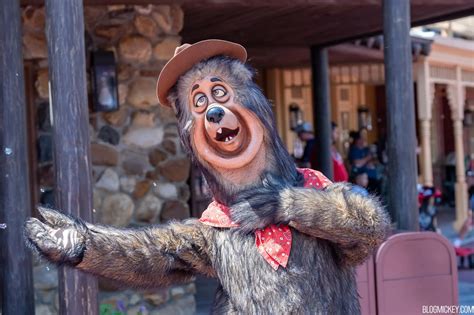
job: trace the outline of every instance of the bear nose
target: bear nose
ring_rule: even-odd
[[[206,114],[206,118],[209,122],[214,123],[219,123],[222,119],[225,114],[224,110],[220,107],[212,107],[212,108],[208,110]]]

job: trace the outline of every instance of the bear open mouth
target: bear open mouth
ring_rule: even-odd
[[[221,142],[228,142],[232,140],[238,135],[239,131],[239,127],[238,127],[235,129],[231,129],[223,127],[222,127],[217,130],[215,140]]]

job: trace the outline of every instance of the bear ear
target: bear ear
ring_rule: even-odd
[[[178,114],[177,103],[178,103],[176,99],[175,101],[169,103],[170,105],[170,106],[174,112],[176,116]]]
[[[176,89],[174,88],[172,88],[168,95],[167,96],[166,100],[167,100],[166,106],[165,104],[161,104],[165,107],[171,107],[176,115],[178,112],[179,102],[180,104]]]

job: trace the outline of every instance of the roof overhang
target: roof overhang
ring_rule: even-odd
[[[237,42],[245,46],[255,60],[262,60],[256,65],[275,66],[299,64],[309,54],[308,47],[313,46],[331,46],[352,41],[361,38],[379,35],[383,32],[382,0],[358,0],[352,1],[330,0],[293,0],[289,2],[285,0],[176,0],[84,0],[85,5],[101,5],[122,4],[139,5],[180,3],[185,13],[184,28],[181,34],[184,42],[192,43],[205,39],[213,38],[224,39]],[[466,16],[474,14],[474,2],[470,0],[410,0],[412,26],[423,25]],[[45,0],[22,0],[21,4],[42,4]],[[275,55],[281,58],[270,58]]]
[[[319,0],[313,1],[293,0],[289,6],[287,1],[198,1],[184,2],[185,24],[182,34],[184,42],[194,42],[207,38],[219,38],[239,42],[248,48],[250,56],[255,66],[292,66],[309,64],[309,46],[334,46],[330,49],[331,63],[340,63],[346,61],[345,56],[351,55],[351,62],[383,61],[383,52],[361,47],[350,47],[350,45],[336,46],[337,44],[352,42],[357,39],[379,35],[383,33],[382,0],[339,1],[333,0]],[[467,0],[411,0],[411,18],[412,26],[422,25],[474,14],[474,2]]]

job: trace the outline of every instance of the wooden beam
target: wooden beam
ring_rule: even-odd
[[[212,7],[219,6],[236,5],[250,7],[273,7],[288,6],[288,1],[284,0],[261,0],[257,1],[247,0],[84,0],[85,5],[115,5],[119,4],[126,5],[170,4],[186,5],[189,4],[193,5],[214,6]],[[380,7],[381,0],[353,0],[349,2],[342,0],[295,0],[290,3],[294,6],[318,6],[337,7],[351,5],[359,6],[364,5],[371,5]],[[412,0],[412,6],[428,6],[432,5],[443,6],[456,6],[468,4],[470,0]],[[42,5],[46,2],[43,0],[20,0],[21,5]]]
[[[288,6],[288,2],[285,0],[261,0],[257,1],[247,0],[84,0],[85,4],[90,5],[114,5],[118,4],[131,5],[165,4],[177,4],[181,5],[186,4],[212,6],[239,5],[249,7],[273,7]],[[319,5],[340,6],[340,4],[333,0],[294,0],[291,5]],[[354,0],[355,5],[377,5],[379,0]],[[21,0],[21,5],[26,5],[30,4],[39,5],[43,4],[45,0]],[[447,1],[449,0],[442,0]]]
[[[393,219],[397,224],[398,229],[414,231],[418,230],[417,176],[416,151],[415,113],[413,85],[411,43],[409,34],[410,22],[410,0],[383,0],[384,35],[385,69],[386,94],[388,129],[387,147],[388,151],[388,205]]]
[[[327,49],[320,47],[311,47],[312,78],[313,104],[313,117],[315,138],[316,142],[314,151],[312,154],[311,165],[320,171],[331,180],[333,179],[333,167],[331,155],[331,107],[329,87],[329,67],[328,62]]]
[[[48,44],[49,70],[51,93],[54,149],[56,206],[65,212],[92,222],[92,197],[89,130],[88,117],[88,104],[86,84],[86,65],[85,60],[83,4],[81,0],[46,0],[46,19]],[[60,267],[59,272],[59,302],[60,314],[98,314],[97,293],[97,281],[92,276],[67,267]]]
[[[31,255],[29,250],[25,245],[22,232],[24,223],[31,212],[28,165],[27,130],[22,44],[21,16],[19,2],[15,0],[1,0],[0,5],[0,75],[1,88],[0,95],[0,223],[6,223],[6,229],[0,229],[1,272],[2,286],[1,308],[4,315],[23,314],[34,314],[34,298]]]

